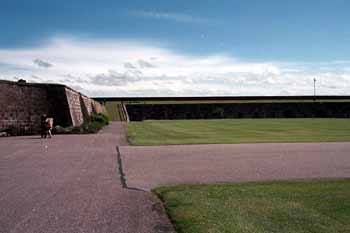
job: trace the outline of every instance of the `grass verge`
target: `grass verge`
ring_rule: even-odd
[[[129,141],[134,145],[155,145],[178,144],[219,144],[269,142],[302,142],[325,141],[350,141],[350,119],[323,118],[283,119],[231,119],[209,120],[168,120],[156,121],[130,122],[128,125],[128,133]]]
[[[159,188],[152,190],[163,200],[167,212],[173,222],[178,233],[223,233],[227,232],[254,233],[273,232],[296,233],[314,232],[321,233],[341,233],[350,232],[350,180],[338,180],[336,181],[314,181],[253,183],[210,185],[187,185]]]

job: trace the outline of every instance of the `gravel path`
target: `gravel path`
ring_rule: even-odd
[[[334,143],[277,143],[255,144],[209,145],[186,145],[145,147],[141,146],[137,147],[120,147],[120,151],[122,156],[123,168],[128,186],[146,190],[162,185],[212,183],[269,180],[304,179],[331,178],[350,178],[350,142],[336,142]]]
[[[21,233],[25,232],[42,233],[74,233],[107,232],[130,233],[173,232],[169,221],[166,217],[159,201],[149,192],[128,189],[124,187],[120,179],[119,167],[116,146],[126,144],[123,124],[113,123],[101,133],[96,135],[57,135],[50,139],[42,140],[37,137],[20,137],[0,138],[0,232]]]

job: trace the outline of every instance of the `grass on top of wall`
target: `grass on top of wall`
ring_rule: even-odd
[[[243,143],[270,142],[313,142],[318,141],[322,142],[327,141],[350,141],[350,119],[324,118],[301,118],[285,119],[275,118],[273,119],[231,119],[209,120],[152,120],[140,122],[130,122],[128,125],[128,137],[132,145],[157,145],[180,144],[220,144]]]

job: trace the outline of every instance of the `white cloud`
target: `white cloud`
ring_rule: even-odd
[[[11,80],[21,78],[35,82],[45,82],[49,81],[63,83],[76,88],[91,96],[168,96],[233,95],[311,95],[313,91],[313,78],[317,76],[317,93],[325,95],[350,94],[350,62],[344,61],[334,61],[318,63],[258,62],[244,62],[239,59],[223,54],[214,54],[206,56],[195,56],[170,50],[144,42],[116,40],[93,40],[89,41],[78,39],[56,38],[46,45],[41,47],[24,49],[0,49],[0,77]],[[50,61],[51,69],[43,69],[32,61],[39,58],[43,61]]]
[[[33,60],[33,63],[39,66],[39,67],[48,68],[53,66],[51,63],[44,61],[40,59],[37,59]]]
[[[153,11],[140,10],[136,11],[133,11],[129,12],[131,15],[144,18],[147,18],[159,20],[167,20],[179,22],[184,23],[205,23],[207,24],[216,22],[217,20],[205,18],[203,17],[197,17],[181,13],[167,12]]]
[[[138,64],[141,69],[146,68],[154,68],[155,66],[155,65],[147,61],[145,61],[141,59],[139,61],[138,59]]]

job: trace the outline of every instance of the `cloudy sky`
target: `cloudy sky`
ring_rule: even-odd
[[[99,1],[81,0],[61,1],[33,0],[29,1],[15,0],[1,0],[0,11],[0,79],[15,80],[22,78],[32,82],[63,83],[91,96],[217,96],[224,95],[241,96],[264,95],[313,95],[313,79],[316,78],[317,94],[324,95],[350,95],[350,0],[284,0],[229,0],[225,1],[213,0],[190,1],[186,0],[170,1],[119,1],[111,0]]]

